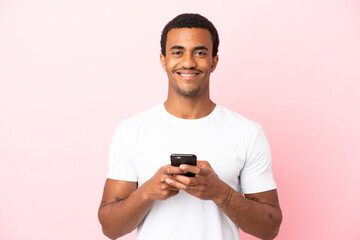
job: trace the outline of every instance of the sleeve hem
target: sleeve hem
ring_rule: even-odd
[[[273,190],[277,188],[275,183],[270,185],[265,185],[261,186],[253,187],[242,188],[242,192],[245,194],[251,194],[263,192]]]
[[[126,176],[122,176],[120,177],[115,175],[109,174],[108,173],[107,178],[110,179],[124,181],[134,182],[138,182],[137,178],[135,177]]]

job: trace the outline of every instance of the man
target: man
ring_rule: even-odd
[[[198,14],[181,14],[167,24],[162,32],[160,61],[168,76],[168,97],[164,104],[158,105],[151,109],[121,122],[116,130],[111,144],[108,179],[105,184],[102,202],[99,209],[99,217],[104,234],[110,238],[115,239],[128,233],[137,228],[137,239],[206,239],[223,240],[239,239],[238,227],[248,233],[263,239],[272,239],[277,235],[282,218],[276,190],[276,186],[272,176],[270,151],[268,143],[260,125],[211,101],[209,93],[209,81],[211,72],[215,70],[218,60],[217,54],[219,42],[217,31],[210,21]],[[169,166],[171,153],[196,154],[199,160],[197,166],[183,164],[179,167]],[[181,175],[188,172],[196,173],[195,178]]]

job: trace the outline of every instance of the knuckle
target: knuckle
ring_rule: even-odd
[[[168,171],[168,166],[164,166],[160,168],[161,173],[167,173]]]
[[[165,199],[171,196],[172,192],[173,191],[163,191],[162,196],[164,199]]]
[[[186,184],[190,185],[194,185],[194,180],[193,180],[189,178],[189,179],[186,180]]]

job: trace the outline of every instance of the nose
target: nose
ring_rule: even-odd
[[[196,65],[196,60],[194,59],[194,55],[191,53],[187,53],[189,54],[184,54],[184,56],[182,60],[182,65],[183,67],[188,69],[193,68],[195,68],[197,64]]]

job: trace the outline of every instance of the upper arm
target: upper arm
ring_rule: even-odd
[[[277,190],[275,189],[273,190],[262,192],[251,194],[245,194],[245,196],[247,199],[262,203],[269,205],[280,210],[280,206],[278,198]]]
[[[246,156],[245,163],[240,173],[240,180],[242,192],[247,193],[258,193],[266,191],[272,189],[276,189],[276,184],[274,180],[272,170],[272,166],[271,153],[270,146],[263,131],[260,126],[258,130],[257,134],[249,148],[248,152]]]
[[[102,199],[100,206],[100,209],[105,206],[112,203],[123,200],[123,199],[127,198],[130,194],[136,190],[137,186],[137,182],[124,181],[109,179],[107,179],[105,183]]]

